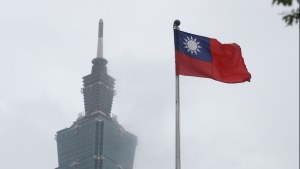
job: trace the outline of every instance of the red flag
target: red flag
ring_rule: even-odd
[[[248,71],[244,62],[242,55],[240,46],[236,44],[222,44],[215,39],[205,37],[188,33],[174,29],[174,34],[175,46],[176,68],[176,75],[194,76],[199,77],[210,78],[221,82],[228,83],[239,83],[251,80],[251,75]]]

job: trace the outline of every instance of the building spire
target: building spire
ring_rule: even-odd
[[[85,115],[89,116],[90,115],[99,113],[111,117],[111,111],[113,100],[115,93],[114,86],[115,82],[114,78],[107,74],[107,66],[108,61],[103,57],[103,21],[102,19],[99,21],[98,40],[97,57],[92,60],[93,65],[91,74],[83,77],[83,81],[84,85],[83,90],[85,110]]]
[[[97,58],[103,58],[103,21],[101,18],[99,22],[98,37],[98,41],[97,54]]]

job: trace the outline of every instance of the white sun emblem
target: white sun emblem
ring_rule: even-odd
[[[190,39],[187,35],[187,39],[183,39],[186,41],[182,43],[186,46],[184,47],[187,48],[188,52],[192,53],[190,54],[196,54],[197,56],[197,52],[201,52],[200,51],[199,49],[201,48],[200,44],[199,46],[200,42],[197,42],[197,39],[192,37],[191,35]]]

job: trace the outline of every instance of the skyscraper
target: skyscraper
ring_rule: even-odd
[[[58,155],[58,162],[59,166],[55,169],[132,169],[137,141],[136,136],[126,131],[118,122],[115,117],[111,115],[111,109],[113,101],[113,97],[115,93],[114,86],[115,81],[111,76],[107,74],[107,61],[103,56],[103,21],[100,20],[99,25],[98,42],[97,57],[91,61],[93,64],[91,73],[83,78],[84,87],[81,89],[84,96],[84,100],[85,114],[80,115],[76,121],[68,128],[58,131],[56,135]]]

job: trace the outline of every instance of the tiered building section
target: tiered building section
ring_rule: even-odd
[[[79,119],[70,127],[57,132],[57,137],[58,159],[59,167],[56,169],[133,169],[133,164],[136,144],[137,142],[136,136],[128,132],[117,122],[103,116],[104,115],[99,115],[89,118]]]
[[[86,115],[89,115],[95,113],[103,113],[109,116],[110,116],[114,93],[115,93],[114,88],[114,81],[115,81],[112,77],[107,74],[107,70],[106,66],[107,62],[104,58],[96,58],[91,62],[93,63],[92,72],[91,74],[84,77],[83,76],[84,82],[84,88],[83,88],[85,111]]]

